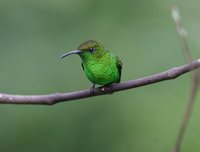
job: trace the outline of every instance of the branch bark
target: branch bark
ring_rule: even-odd
[[[139,79],[127,81],[122,83],[114,84],[108,87],[99,88],[95,88],[93,92],[89,89],[66,93],[57,93],[46,95],[14,95],[2,93],[0,93],[0,103],[9,104],[23,104],[52,105],[57,103],[79,99],[102,95],[109,94],[116,92],[133,88],[139,87],[156,83],[167,80],[174,79],[186,73],[196,69],[200,67],[200,59],[196,60],[191,63],[187,64],[177,67],[175,67],[166,71],[146,77],[141,78]]]

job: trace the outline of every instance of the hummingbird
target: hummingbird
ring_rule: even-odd
[[[61,59],[69,55],[74,54],[78,54],[82,60],[82,67],[87,77],[93,84],[92,88],[94,89],[96,84],[104,86],[108,86],[114,83],[119,83],[121,79],[122,63],[118,56],[115,55],[109,51],[110,50],[105,49],[103,45],[97,41],[93,40],[89,40],[84,42],[77,48],[79,49],[63,54],[61,57]]]

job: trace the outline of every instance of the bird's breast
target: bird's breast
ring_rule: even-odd
[[[116,81],[118,79],[119,75],[115,62],[111,60],[94,60],[87,62],[83,63],[85,73],[89,80],[93,82],[95,84],[105,85]]]

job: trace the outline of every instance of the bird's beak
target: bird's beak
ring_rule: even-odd
[[[79,50],[75,50],[64,54],[60,57],[61,59],[69,55],[74,54],[78,54],[82,51]]]

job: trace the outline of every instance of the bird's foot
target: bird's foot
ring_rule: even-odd
[[[100,87],[101,91],[103,92],[107,91],[110,92],[111,95],[113,93],[112,89],[112,85],[110,83],[109,85],[105,85]]]
[[[95,86],[95,85],[94,83],[90,89],[90,94],[94,94]]]
[[[115,93],[112,91],[112,84],[100,86],[100,87],[95,88],[95,84],[94,83],[90,89],[90,94],[94,94],[95,93],[95,89],[99,89],[97,90],[104,92],[109,92],[111,94]]]

